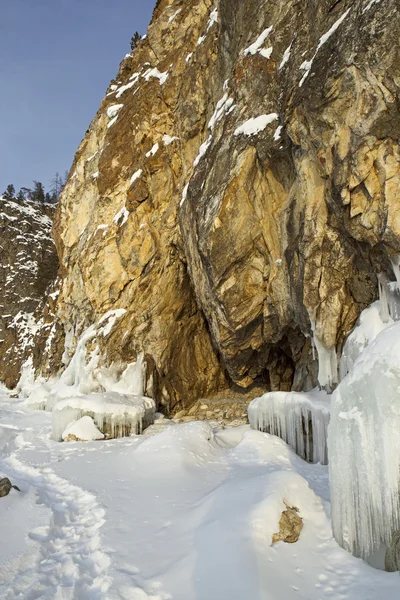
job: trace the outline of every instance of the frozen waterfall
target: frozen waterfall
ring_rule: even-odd
[[[314,391],[308,393],[292,392],[271,392],[253,400],[249,405],[248,414],[251,427],[277,436],[287,442],[298,455],[310,462],[327,464],[328,460],[327,449],[327,431],[329,420],[330,397],[324,392]]]
[[[400,528],[400,323],[395,323],[380,333],[364,350],[334,393],[332,399],[328,442],[333,531],[336,539],[340,545],[355,555],[366,559],[376,553],[382,544],[388,544],[394,531]]]

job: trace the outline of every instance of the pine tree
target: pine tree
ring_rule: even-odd
[[[13,184],[9,184],[6,189],[4,193],[3,192],[3,197],[7,200],[11,200],[15,198],[15,188]]]
[[[26,199],[25,196],[24,192],[23,191],[24,188],[20,189],[17,195],[17,200],[24,201]]]
[[[19,195],[21,195],[22,196],[24,200],[31,200],[32,191],[30,188],[22,187],[20,190]]]
[[[136,49],[137,45],[141,38],[140,34],[136,31],[132,37],[131,40],[131,50],[132,52]]]
[[[30,200],[36,202],[44,203],[45,201],[45,192],[44,187],[42,183],[38,181],[33,181],[34,185],[34,187],[30,195]]]

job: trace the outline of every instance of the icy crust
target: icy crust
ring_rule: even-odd
[[[333,531],[336,539],[340,545],[355,555],[366,559],[376,553],[382,544],[388,544],[392,534],[400,527],[400,330],[400,323],[395,323],[380,333],[356,360],[351,372],[347,375],[333,394],[329,429],[328,446],[330,461],[330,477]]]
[[[330,415],[330,398],[324,391],[313,391],[308,393],[290,392],[271,392],[253,400],[248,407],[248,414],[251,427],[277,436],[284,440],[300,456],[310,462],[327,464],[328,460],[327,447],[327,431]]]
[[[340,380],[342,380],[352,369],[357,359],[371,342],[376,338],[379,333],[394,323],[393,319],[387,314],[388,319],[385,323],[382,317],[381,301],[376,301],[362,312],[356,325],[348,337],[344,345],[340,362]]]
[[[52,411],[52,436],[55,441],[62,441],[65,432],[69,425],[87,416],[92,418],[96,426],[106,437],[113,438],[124,437],[133,434],[141,434],[144,428],[154,422],[155,404],[152,399],[141,396],[127,395],[114,392],[105,392],[71,397],[57,402]]]

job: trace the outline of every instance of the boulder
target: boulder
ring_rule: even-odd
[[[11,484],[10,479],[6,477],[1,479],[0,480],[0,497],[3,497],[7,496],[10,492],[12,488],[17,489],[15,490],[20,491],[20,489],[15,485]]]

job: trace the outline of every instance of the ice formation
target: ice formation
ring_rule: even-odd
[[[68,438],[74,438],[80,441],[91,441],[104,439],[104,435],[96,426],[93,420],[90,416],[84,416],[76,422],[69,424],[65,430],[62,435],[62,440],[68,440]]]
[[[331,348],[326,348],[316,332],[316,327],[315,320],[311,318],[312,340],[313,352],[316,348],[318,355],[318,381],[321,388],[330,393],[338,382],[338,369],[336,349],[335,347]]]
[[[376,301],[362,312],[356,325],[348,337],[344,345],[340,362],[340,380],[342,380],[353,367],[357,359],[365,349],[376,337],[379,333],[391,325],[393,321],[387,313],[387,321],[384,320],[381,309],[381,301]]]
[[[298,455],[310,462],[319,462],[326,465],[328,461],[327,448],[327,429],[329,421],[330,404],[329,397],[325,392],[313,391],[308,393],[290,392],[270,392],[252,401],[248,408],[248,414],[251,427],[277,436],[287,442]]]
[[[140,432],[154,420],[155,406],[153,400],[144,396],[144,359],[140,354],[135,362],[127,365],[115,363],[108,367],[100,365],[100,351],[95,338],[108,336],[116,324],[117,320],[125,314],[125,309],[117,309],[108,312],[100,318],[97,324],[92,325],[83,331],[76,345],[75,351],[72,353],[74,333],[72,329],[66,336],[65,351],[62,360],[66,367],[61,375],[48,381],[41,378],[35,380],[31,362],[26,364],[19,384],[20,390],[27,398],[27,404],[32,408],[53,411],[53,438],[60,441],[64,431],[68,425],[85,416],[93,417],[97,427],[109,437],[119,437]]]
[[[400,366],[400,323],[395,323],[379,333],[358,358],[349,374],[345,377],[333,394],[328,439],[333,532],[336,539],[340,545],[355,555],[367,559],[375,554],[383,544],[388,544],[394,531],[400,528]]]
[[[63,434],[68,426],[85,416],[91,417],[98,428],[107,437],[113,438],[142,433],[143,429],[154,421],[155,404],[152,399],[141,396],[128,395],[115,392],[104,392],[74,396],[59,400],[53,407],[52,416],[52,438],[60,442],[63,438]]]

